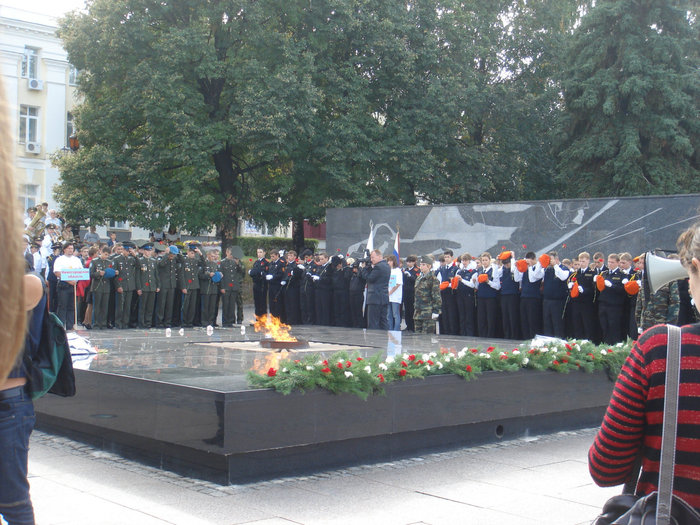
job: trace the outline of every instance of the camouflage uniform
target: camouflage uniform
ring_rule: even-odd
[[[669,323],[670,324],[677,324],[680,302],[678,290],[678,285],[675,280],[670,283],[665,285],[652,295],[647,305],[644,293],[644,289],[642,286],[639,292],[636,304],[635,315],[638,327],[643,331],[657,324]]]
[[[439,282],[433,271],[426,274],[422,274],[418,276],[415,282],[414,301],[414,321],[416,333],[435,333],[436,321],[432,317],[432,313],[441,314],[441,297],[439,287]]]

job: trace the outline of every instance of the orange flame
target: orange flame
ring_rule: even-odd
[[[254,359],[254,363],[251,369],[262,374],[266,373],[270,368],[274,368],[276,371],[279,367],[279,362],[287,358],[290,353],[286,350],[273,351],[266,355],[264,359]]]
[[[255,332],[263,332],[265,337],[277,341],[295,342],[298,340],[289,334],[290,326],[281,322],[279,318],[269,315],[256,316],[256,321],[254,325]]]

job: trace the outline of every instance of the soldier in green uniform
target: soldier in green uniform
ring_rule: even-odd
[[[646,300],[644,286],[641,286],[637,297],[635,309],[635,317],[640,335],[645,330],[657,324],[677,324],[680,307],[680,299],[678,281],[671,281],[660,288],[656,293],[652,294],[648,302]],[[644,255],[639,265],[643,268],[644,262]]]
[[[113,277],[108,276],[107,269],[111,267],[113,273],[112,262],[108,259],[111,252],[109,247],[104,246],[97,257],[91,261],[90,268],[91,290],[93,294],[93,308],[94,322],[93,324],[95,329],[105,329],[107,325],[108,304],[111,290],[111,281]]]
[[[200,288],[199,277],[202,265],[202,254],[198,247],[191,244],[188,249],[187,255],[183,260],[179,269],[179,278],[180,288],[183,294],[182,315],[182,319],[183,327],[190,328],[193,326],[197,296]]]
[[[138,324],[139,328],[148,328],[152,327],[154,306],[155,306],[156,294],[160,289],[157,266],[157,261],[153,256],[153,246],[149,244],[141,246],[143,253],[139,260],[139,264],[137,274],[137,293],[140,297]]]
[[[429,256],[424,256],[419,259],[419,266],[421,273],[416,279],[415,283],[414,298],[414,321],[416,333],[423,333],[434,334],[436,331],[436,322],[441,312],[441,306],[442,302],[440,292],[438,279],[432,271],[433,258]]]
[[[207,254],[206,259],[202,260],[199,277],[201,304],[202,302],[201,322],[202,326],[214,326],[216,322],[217,312],[216,306],[217,297],[219,293],[219,285],[221,274],[219,270],[218,255],[217,251],[212,249]]]
[[[219,269],[222,274],[220,292],[222,295],[222,327],[231,327],[235,323],[241,324],[243,321],[242,305],[238,308],[238,300],[241,299],[242,282],[245,272],[239,258],[234,257],[232,247],[226,248],[226,257],[220,264]],[[236,318],[236,309],[238,315]]]
[[[131,310],[131,305],[133,294],[136,289],[136,274],[138,267],[138,262],[135,256],[135,245],[128,243],[123,243],[121,247],[118,246],[117,251],[118,255],[114,261],[114,265],[117,276],[116,289],[117,295],[115,313],[115,328],[129,328],[129,323]]]
[[[178,278],[180,262],[182,257],[177,246],[170,246],[165,254],[160,255],[157,260],[158,280],[160,290],[157,297],[157,327],[161,328],[165,327],[170,328],[171,324],[175,294],[175,292],[178,287]]]

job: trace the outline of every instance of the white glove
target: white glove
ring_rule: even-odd
[[[312,278],[314,281],[318,281],[320,278],[321,277],[317,275],[313,275]]]
[[[574,285],[574,282],[569,282],[567,285],[569,289],[572,289]]]
[[[431,315],[431,319],[433,320],[437,320],[439,318],[439,314],[435,313],[432,313]]]
[[[583,293],[583,288],[580,284],[578,287],[579,293]]]
[[[624,279],[621,281],[623,285],[628,283],[629,281],[629,279],[625,279],[627,278]]]
[[[305,270],[305,266],[301,264],[298,264],[297,267],[302,270]]]
[[[638,330],[638,334],[642,334],[643,333],[643,329],[640,327],[638,327],[637,332]]]
[[[249,275],[252,275],[251,271],[252,273],[252,270],[250,270],[248,271]]]
[[[268,281],[273,279],[273,275],[267,274],[265,277]]]
[[[606,287],[612,287],[612,282],[608,280],[605,280],[604,282]]]
[[[411,275],[410,272],[406,270],[407,271],[402,272],[408,277],[412,276]]]
[[[462,278],[461,277],[461,281],[464,285],[468,286],[470,285],[470,281],[466,279]]]
[[[286,280],[282,280],[280,284],[283,286],[286,285],[287,281]]]
[[[476,273],[472,275],[471,280],[474,283],[476,283],[478,279],[478,275],[480,275]]]

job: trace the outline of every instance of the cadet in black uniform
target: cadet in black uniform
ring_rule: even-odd
[[[284,303],[284,299],[282,295],[282,282],[285,276],[285,261],[281,258],[278,250],[273,250],[270,254],[270,261],[266,278],[268,284],[269,310],[271,315],[285,322]]]
[[[625,298],[624,286],[622,281],[625,277],[618,267],[619,263],[619,256],[611,253],[608,257],[608,269],[601,272],[596,278],[598,310],[603,342],[610,344],[615,344],[624,340],[626,335],[623,331],[623,326],[622,322]]]
[[[312,276],[314,282],[315,296],[315,318],[316,324],[324,326],[331,326],[333,317],[332,302],[332,269],[327,253],[320,253],[318,256],[318,266],[316,274]]]
[[[420,273],[420,271],[416,264],[417,262],[417,256],[413,255],[409,255],[406,259],[406,266],[403,271],[403,294],[402,299],[404,311],[404,319],[406,323],[406,330],[414,333],[415,329],[413,316],[414,312],[415,286],[415,282]]]
[[[295,325],[301,324],[300,292],[305,273],[303,267],[299,268],[297,261],[297,253],[293,250],[289,250],[286,255],[287,263],[284,272],[284,278],[282,282],[284,302],[284,308],[286,316],[286,324]]]
[[[263,316],[267,314],[267,282],[266,277],[268,273],[269,266],[269,262],[265,257],[265,250],[258,248],[257,253],[258,258],[254,263],[249,273],[253,281],[253,294],[256,316]]]
[[[316,273],[316,266],[314,262],[314,256],[312,250],[306,249],[301,255],[303,262],[297,265],[304,273],[300,289],[300,298],[301,318],[303,324],[315,324],[315,291],[313,277]]]

